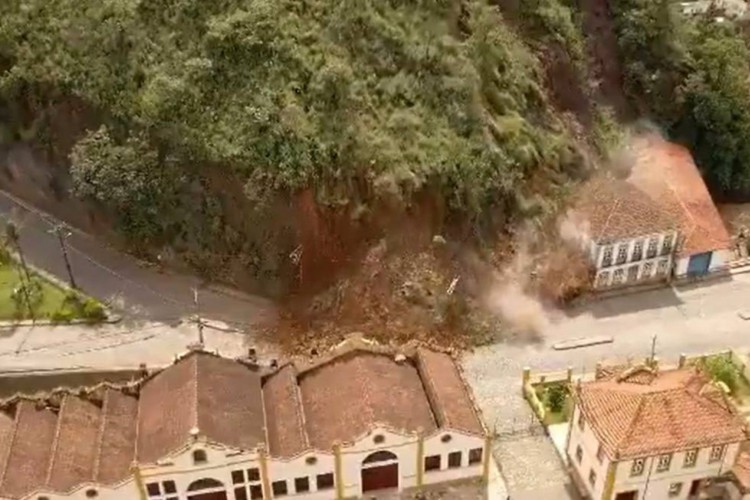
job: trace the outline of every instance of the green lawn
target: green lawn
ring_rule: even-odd
[[[24,299],[19,306],[12,293],[21,285],[21,276],[18,268],[14,265],[0,265],[0,320],[44,319],[65,322],[76,318],[89,317],[92,321],[101,320],[103,315],[95,315],[102,311],[101,305],[91,299],[81,297],[77,300],[72,300],[69,292],[51,283],[30,271],[32,279],[39,283],[41,292],[33,308],[33,317]],[[93,308],[98,310],[92,313]]]
[[[538,384],[533,387],[537,396],[544,406],[545,410],[545,418],[543,423],[546,425],[552,425],[569,421],[572,410],[572,400],[565,384],[561,384],[559,383],[543,384]],[[547,389],[553,385],[562,385],[565,389],[565,393],[566,395],[562,409],[559,411],[553,411],[550,407]]]

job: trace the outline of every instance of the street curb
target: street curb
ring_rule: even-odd
[[[35,326],[67,326],[80,325],[95,326],[105,324],[116,324],[122,320],[122,316],[113,314],[109,314],[105,320],[91,322],[85,319],[75,319],[65,322],[57,322],[45,319],[44,320],[0,321],[0,328],[34,327]]]
[[[555,350],[568,350],[591,346],[605,344],[613,343],[614,339],[611,337],[593,337],[589,338],[577,339],[559,342],[551,347]]]

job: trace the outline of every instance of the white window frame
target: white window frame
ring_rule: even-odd
[[[709,459],[709,463],[714,463],[722,461],[724,457],[726,450],[726,445],[718,445],[712,447],[710,451]]]
[[[660,276],[666,275],[668,272],[669,265],[669,261],[667,258],[663,258],[658,261],[657,268],[657,275]]]
[[[619,268],[614,271],[612,280],[612,284],[615,285],[621,284],[624,282],[625,278],[625,274],[623,268]]]
[[[631,255],[631,262],[637,262],[643,260],[643,239],[639,239],[635,241]]]
[[[673,235],[670,234],[665,236],[662,242],[661,249],[661,256],[665,256],[670,254],[673,248],[674,243],[673,240],[674,240]]]
[[[643,269],[641,275],[642,279],[646,279],[652,277],[653,273],[653,262],[645,262],[643,266]]]
[[[176,481],[172,480],[158,480],[145,483],[146,495],[149,500],[179,500],[179,493],[176,487]],[[147,486],[151,484],[157,484],[159,488],[159,494],[153,495],[148,494]],[[166,493],[164,484],[170,482],[175,486],[176,491],[172,493]]]
[[[629,243],[619,244],[615,263],[618,265],[622,265],[628,261],[628,255]]]
[[[247,496],[248,500],[252,500],[252,486],[260,486],[262,489],[262,473],[259,467],[247,466],[242,469],[234,469],[230,471],[231,491],[227,491],[227,495],[234,497],[236,489],[244,488]],[[233,473],[241,470],[243,482],[239,483],[235,483],[231,473]],[[258,479],[250,481],[248,471],[252,469],[256,469],[258,472]]]
[[[698,449],[686,450],[683,467],[688,468],[693,467],[697,464],[697,460],[699,451]]]
[[[600,271],[599,275],[597,279],[597,287],[600,287],[608,285],[609,283],[610,274],[609,271]]]
[[[612,266],[613,260],[613,245],[606,245],[603,249],[603,253],[602,257],[601,266],[603,268]]]
[[[646,258],[652,258],[656,257],[659,253],[659,243],[658,238],[654,237],[649,239],[648,244],[646,248]]]
[[[627,266],[625,282],[637,281],[639,277],[640,266],[637,264]],[[632,269],[636,269],[634,273],[631,274]],[[631,280],[631,275],[632,274],[632,278]]]
[[[645,458],[636,458],[631,465],[630,476],[635,477],[641,476],[644,472],[645,468]]]
[[[669,487],[668,494],[669,497],[671,498],[680,496],[682,489],[683,483],[681,482],[677,482],[675,483],[671,483]]]
[[[659,456],[657,464],[656,472],[665,472],[670,470],[672,458],[673,455],[671,454],[664,454]]]

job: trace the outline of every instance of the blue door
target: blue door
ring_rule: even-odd
[[[687,272],[688,276],[693,276],[706,274],[708,272],[711,260],[712,252],[708,252],[699,254],[690,257],[688,265],[688,270]]]

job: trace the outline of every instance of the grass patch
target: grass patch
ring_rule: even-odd
[[[715,354],[698,361],[696,364],[711,376],[712,380],[721,382],[729,388],[731,398],[735,401],[738,406],[742,406],[750,404],[750,383],[745,377],[739,367],[732,362],[729,356],[725,354]]]
[[[32,286],[27,288],[29,298],[31,303],[30,308],[23,285],[26,280],[22,278],[20,269],[10,264],[2,264],[0,268],[0,320],[15,320],[38,319],[50,320],[58,322],[67,322],[77,319],[87,319],[93,322],[104,320],[106,316],[103,306],[93,299],[84,297],[72,291],[67,291],[44,279],[40,276],[30,271]]]
[[[554,382],[543,384],[536,384],[534,387],[535,393],[544,406],[545,412],[544,425],[552,425],[562,423],[569,421],[573,408],[572,400],[567,383],[559,382]]]

